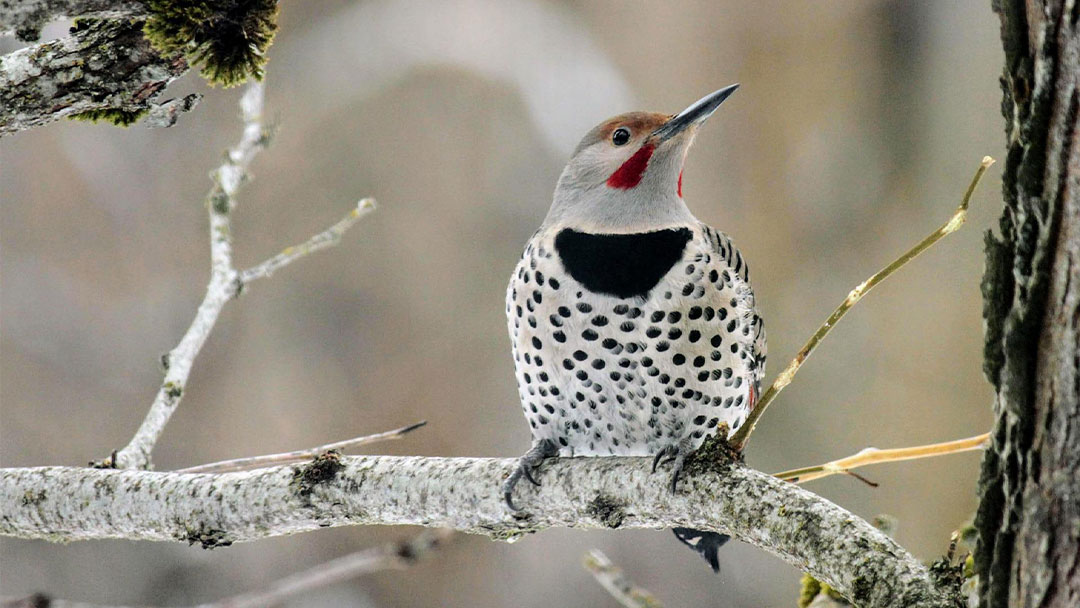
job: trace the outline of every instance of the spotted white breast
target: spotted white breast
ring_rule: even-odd
[[[520,398],[535,440],[549,439],[559,445],[559,455],[651,455],[681,443],[693,450],[724,421],[733,431],[742,424],[757,395],[764,371],[765,341],[763,322],[756,312],[746,264],[727,236],[699,223],[640,234],[593,235],[556,227],[534,234],[514,272],[507,290],[507,313]]]

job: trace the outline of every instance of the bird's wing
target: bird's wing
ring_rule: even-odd
[[[748,364],[750,375],[748,379],[754,388],[753,399],[760,395],[761,384],[764,378],[767,349],[764,323],[755,305],[755,298],[749,276],[749,269],[743,257],[728,235],[702,223],[701,228],[712,256],[708,263],[710,273],[714,271],[722,275],[726,272],[730,279],[734,294],[735,311],[740,317],[741,325],[748,330],[737,337],[742,344],[749,358]]]

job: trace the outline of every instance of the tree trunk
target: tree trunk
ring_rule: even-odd
[[[1003,173],[1004,210],[1000,222],[1001,238],[987,234],[987,259],[983,287],[986,334],[985,372],[996,389],[994,439],[984,458],[979,488],[980,504],[976,522],[980,537],[976,560],[982,607],[1080,607],[1080,320],[1080,149],[1077,122],[1080,99],[1080,1],[1062,0],[994,0],[994,10],[999,14],[1006,61],[1001,81],[1008,150]]]

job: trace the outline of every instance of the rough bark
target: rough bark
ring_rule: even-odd
[[[406,524],[443,527],[509,540],[553,526],[583,529],[691,527],[724,532],[770,552],[826,582],[862,606],[955,607],[955,590],[942,589],[926,568],[882,532],[838,506],[795,485],[739,465],[715,465],[686,476],[677,494],[670,494],[663,474],[651,474],[648,458],[585,458],[556,460],[544,466],[539,490],[521,483],[517,498],[530,512],[512,514],[501,499],[500,484],[517,463],[511,459],[399,457],[338,457],[330,454],[306,464],[213,475],[55,467],[0,469],[0,534],[59,541],[118,538],[199,543],[208,548],[273,536],[343,525]]]
[[[167,85],[188,70],[188,62],[181,56],[165,56],[154,49],[143,35],[141,22],[111,20],[89,22],[76,30],[71,36],[19,50],[0,58],[0,136],[48,123],[63,117],[93,110],[116,109],[133,113],[154,108],[156,98]]]
[[[1014,606],[1047,608],[1080,606],[1080,428],[1080,150],[1077,119],[1080,102],[1080,4],[1072,0],[996,0],[993,8],[1000,14],[1006,61],[1002,82],[1008,153],[1003,172],[1004,211],[1000,223],[1001,238],[988,234],[986,272],[983,283],[986,330],[985,370],[996,391],[994,440],[984,456],[980,485],[980,505],[976,523],[980,536],[976,557],[982,607],[991,608]]]
[[[145,3],[135,0],[0,0],[0,33],[13,33],[22,41],[38,41],[41,28],[50,21],[67,18],[85,17],[100,18],[114,18],[126,16],[145,16],[147,13]]]

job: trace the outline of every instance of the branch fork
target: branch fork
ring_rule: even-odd
[[[249,84],[239,103],[244,126],[242,136],[238,144],[227,150],[223,164],[210,173],[214,183],[205,201],[209,218],[211,272],[205,295],[190,326],[178,344],[161,358],[167,372],[144,420],[129,443],[106,459],[91,464],[98,468],[152,469],[151,453],[169,420],[181,401],[195,359],[211,333],[224,306],[239,295],[250,282],[271,276],[276,271],[310,254],[337,244],[343,234],[376,207],[374,199],[363,199],[342,219],[326,230],[246,270],[237,270],[233,264],[232,213],[237,204],[236,194],[247,179],[249,167],[259,152],[268,145],[271,136],[263,124],[264,90],[262,83]]]

